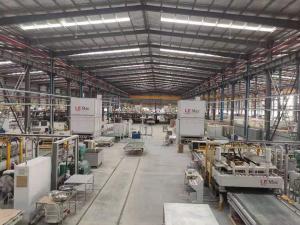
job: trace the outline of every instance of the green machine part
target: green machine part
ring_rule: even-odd
[[[66,162],[61,162],[59,165],[59,176],[61,176],[67,173],[67,167]]]
[[[86,152],[86,148],[85,144],[81,143],[79,143],[79,161],[83,161],[84,160],[84,156]]]
[[[79,162],[79,174],[89,174],[91,172],[91,168],[89,162],[87,160],[83,160]]]
[[[297,164],[297,168],[300,168],[300,150],[296,150],[295,149],[294,154]]]

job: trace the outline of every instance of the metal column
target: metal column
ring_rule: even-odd
[[[211,119],[210,118],[210,91],[208,91],[207,96],[207,120]]]
[[[297,108],[298,101],[298,97],[299,96],[295,95],[293,97],[293,114],[294,122],[297,122],[298,121],[298,117],[297,119],[298,116],[297,113],[298,106]],[[296,78],[297,80],[297,77]],[[297,95],[297,92],[296,93]]]
[[[54,99],[53,95],[55,94],[54,80],[55,74],[53,73],[54,67],[54,60],[52,56],[50,59],[50,67],[51,71],[49,73],[48,71],[49,79],[49,90],[50,98],[49,96],[50,110],[50,134],[54,133],[54,109],[53,105],[54,103]],[[53,55],[52,52],[51,55]]]
[[[231,106],[230,111],[231,109],[230,118],[230,125],[233,126],[234,124],[234,110],[235,106],[234,108],[235,102],[235,83],[232,83],[231,86]]]
[[[31,102],[30,93],[27,93],[31,91],[31,82],[30,71],[31,67],[27,65],[25,68],[25,77],[24,75],[25,81],[25,91],[27,91],[25,94],[25,102],[24,119],[24,129],[25,133],[30,133],[31,129],[31,115],[30,108]]]
[[[89,93],[88,96],[89,98],[93,98],[93,93],[92,86],[89,86],[88,89]]]
[[[213,90],[213,101],[212,116],[213,118],[211,119],[215,120],[216,118],[216,90]]]
[[[79,82],[79,97],[82,98],[83,98],[83,83],[81,82]]]
[[[280,68],[279,71],[278,83],[278,87],[279,95],[277,99],[277,117],[279,118],[281,111],[281,100],[280,96],[281,94],[282,78],[282,68]]]
[[[70,97],[68,101],[67,102],[67,106],[68,104],[67,109],[68,124],[68,128],[70,129],[71,123],[71,110],[70,106],[71,102],[71,98]],[[71,79],[66,79],[67,85],[67,96],[71,97],[72,93],[71,95]]]
[[[248,107],[249,101],[250,85],[250,78],[247,73],[247,77],[245,79],[245,93],[244,110],[244,136],[247,141],[248,139],[248,119],[249,105]],[[247,63],[247,71],[249,71],[249,66]]]
[[[265,132],[265,140],[270,140],[270,130],[271,112],[271,99],[272,85],[271,74],[269,74],[269,71],[266,71],[266,89],[265,106],[265,114],[264,118]]]
[[[254,102],[253,107],[253,117],[256,118],[257,114],[257,96],[258,92],[257,94],[258,90],[257,83],[257,79],[258,79],[256,75],[255,78],[255,85],[254,89],[255,89],[254,99],[253,104]]]
[[[298,97],[297,114],[298,119],[297,124],[297,139],[299,142],[300,138],[300,118],[299,120],[300,116],[300,100],[299,96],[300,92],[300,59],[298,59],[296,63],[296,71],[297,87],[297,93]]]
[[[51,95],[54,95],[54,89],[55,91],[54,84],[54,74],[50,73],[48,74],[49,76],[49,90],[50,98],[49,96],[50,110],[50,132],[48,132],[52,134],[54,129],[54,106],[53,108],[54,101],[54,97]]]
[[[223,121],[224,119],[224,75],[222,75],[222,82],[220,98],[221,102],[220,103],[220,121]]]

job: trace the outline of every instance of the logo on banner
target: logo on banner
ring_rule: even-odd
[[[278,185],[278,181],[270,179],[261,179],[260,182],[261,187],[262,186],[273,185]]]
[[[75,111],[79,112],[82,111],[88,111],[89,109],[89,107],[83,106],[75,106]]]
[[[187,108],[185,108],[184,111],[186,114],[197,113],[201,112],[200,111],[199,109]]]

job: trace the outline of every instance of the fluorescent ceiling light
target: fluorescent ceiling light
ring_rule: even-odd
[[[143,67],[146,65],[144,64],[136,64],[134,65],[130,65],[116,66],[108,68],[111,69],[126,68],[139,67]]]
[[[64,20],[62,20],[58,23],[48,23],[42,24],[24,25],[20,25],[20,28],[24,30],[44,29],[51,28],[69,27],[76,26],[82,26],[91,25],[104,24],[122,22],[126,22],[130,21],[130,18],[128,17],[123,17],[119,18],[109,19],[93,20],[89,20],[77,22],[67,22]]]
[[[193,68],[185,67],[177,66],[167,65],[161,64],[158,66],[168,68],[185,69],[190,70]]]
[[[93,52],[89,52],[77,54],[69,55],[72,56],[85,56],[96,55],[113,54],[120,53],[135,52],[140,51],[140,48],[134,48],[130,49],[126,49],[114,50],[103,51]]]
[[[222,58],[222,56],[215,55],[203,53],[197,52],[193,52],[185,51],[177,50],[167,49],[161,48],[160,51],[163,52],[171,53],[182,54],[193,55],[200,56],[215,57]]]
[[[248,30],[253,31],[270,32],[274,32],[276,29],[276,27],[265,27],[260,25],[256,26],[248,26],[246,22],[242,25],[236,25],[231,22],[232,23],[227,24],[215,22],[216,23],[210,22],[205,22],[202,18],[202,21],[196,21],[180,19],[171,18],[161,17],[161,22],[165,22],[182,24],[195,25],[200,26],[217,27],[222,28],[233,29]]]
[[[11,61],[0,61],[0,65],[6,65],[13,64],[13,62]]]
[[[291,76],[281,76],[281,79],[293,80],[296,79],[295,77]],[[279,79],[280,78],[279,75],[273,75],[272,78]]]
[[[23,75],[26,73],[22,72],[13,72],[15,73],[6,74],[9,75]],[[30,72],[30,74],[37,74],[46,73],[43,71],[34,71]]]

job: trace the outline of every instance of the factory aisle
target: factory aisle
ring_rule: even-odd
[[[140,156],[124,154],[123,149],[124,143],[118,143],[111,147],[105,149],[105,156],[103,165],[100,168],[93,170],[95,176],[96,186],[95,192],[76,215],[68,217],[63,224],[98,225],[161,225],[163,222],[163,202],[190,202],[190,198],[185,190],[184,182],[184,170],[190,161],[190,154],[187,150],[182,154],[177,153],[176,144],[169,146],[163,146],[164,133],[162,131],[162,126],[153,126],[153,136],[145,137],[146,151]],[[213,209],[222,225],[228,225],[224,221],[224,214]]]

